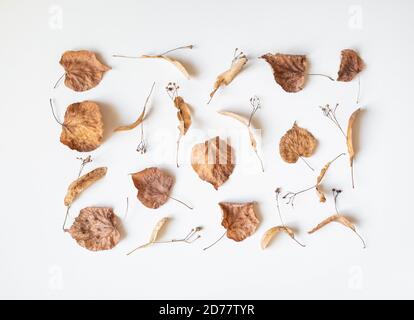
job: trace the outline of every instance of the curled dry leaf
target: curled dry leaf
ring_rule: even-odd
[[[111,68],[100,62],[94,52],[83,50],[79,51],[67,51],[61,56],[60,64],[65,68],[65,85],[75,91],[79,92],[88,90],[98,85],[102,79],[104,72],[110,70]]]
[[[355,78],[355,76],[359,74],[363,69],[365,65],[363,61],[358,54],[358,53],[351,49],[346,49],[341,51],[341,59],[340,68],[338,72],[338,76],[337,81],[349,82]]]
[[[174,99],[174,106],[178,109],[177,113],[177,117],[179,121],[179,125],[178,127],[181,136],[184,136],[187,132],[192,122],[191,117],[191,113],[189,105],[185,102],[183,98],[177,95]]]
[[[139,116],[137,120],[132,123],[128,125],[122,126],[120,126],[114,129],[115,132],[132,130],[133,129],[140,125],[143,121],[145,116],[145,108],[144,108]]]
[[[60,138],[61,143],[65,144],[70,148],[82,152],[87,152],[97,149],[102,143],[104,130],[102,116],[99,105],[97,103],[90,101],[86,101],[78,103],[74,103],[68,106],[64,117],[64,121]]]
[[[169,221],[169,217],[165,217],[160,220],[157,223],[154,228],[152,232],[149,240],[148,243],[145,244],[138,247],[127,254],[128,255],[141,248],[144,248],[150,246],[156,242],[158,238],[160,232],[168,221]]]
[[[224,85],[226,86],[230,84],[234,79],[241,71],[248,60],[246,56],[242,53],[239,53],[233,60],[231,66],[229,69],[217,76],[216,80],[214,84],[213,90],[210,94],[210,102],[213,97],[218,89],[222,86]],[[236,53],[237,55],[237,51],[236,49]]]
[[[259,221],[256,215],[254,208],[254,202],[242,203],[221,202],[219,205],[223,213],[222,226],[227,229],[227,237],[236,241],[241,241],[245,239],[254,233],[259,225]]]
[[[307,69],[307,59],[305,55],[297,55],[279,54],[281,53],[274,54],[268,53],[260,57],[267,61],[272,67],[275,80],[286,92],[297,92],[303,89],[305,84]]]
[[[337,222],[350,229],[360,238],[363,244],[364,248],[366,247],[363,239],[358,233],[354,224],[344,216],[339,214],[334,214],[324,220],[311,230],[307,233],[311,234],[319,230],[332,222]]]
[[[161,59],[166,61],[173,65],[188,79],[190,79],[190,75],[189,73],[183,64],[179,61],[168,56],[164,55],[143,55],[139,58],[156,59]]]
[[[225,182],[226,182],[232,173],[235,166],[232,147],[229,143],[222,140],[217,136],[217,137],[196,145],[192,148],[191,161],[192,167],[201,179],[213,185],[216,190]]]
[[[332,163],[340,157],[344,155],[344,153],[343,153],[339,155],[332,160],[325,164],[325,165],[321,170],[316,182],[315,188],[320,202],[325,202],[326,200],[326,198],[321,186],[321,183],[327,172]]]
[[[347,134],[346,138],[348,151],[349,158],[351,170],[352,186],[354,188],[353,166],[353,162],[355,155],[355,150],[353,140],[353,128],[356,120],[359,114],[361,109],[359,108],[353,112],[349,119],[348,123]]]
[[[233,112],[223,111],[219,111],[219,114],[232,118],[242,123],[247,129],[249,134],[250,144],[258,159],[261,165],[262,171],[264,171],[263,163],[258,153],[257,146],[257,142],[253,131],[249,119],[246,118],[238,114]]]
[[[137,198],[139,199],[142,204],[149,208],[157,209],[162,205],[166,203],[170,196],[169,195],[174,182],[173,177],[158,168],[154,167],[150,167],[143,170],[139,172],[132,174],[132,179],[135,186],[138,190]]]
[[[81,210],[79,215],[71,227],[72,228],[64,230],[71,234],[72,238],[76,240],[79,245],[89,250],[94,251],[106,250],[111,249],[119,243],[120,239],[120,233],[117,229],[118,224],[118,220],[112,209],[113,208],[101,207],[88,207]]]
[[[151,88],[150,92],[147,97],[145,101],[145,103],[141,113],[136,121],[135,121],[129,125],[124,126],[120,126],[118,127],[114,130],[115,132],[120,131],[126,131],[131,130],[135,128],[141,124],[144,120],[146,112],[146,109],[149,99],[150,98],[152,93],[155,86],[155,82],[154,82]]]
[[[68,188],[67,193],[64,199],[65,206],[70,206],[77,197],[81,193],[95,182],[102,178],[106,175],[107,169],[106,167],[99,167],[80,177],[71,183]]]
[[[261,243],[261,248],[264,249],[267,247],[276,234],[283,232],[289,235],[292,239],[296,241],[294,231],[290,228],[286,226],[277,226],[271,228],[266,231],[262,238]]]
[[[285,134],[281,139],[279,144],[279,148],[280,154],[283,160],[289,163],[296,163],[300,157],[309,157],[313,154],[317,144],[317,141],[311,133],[307,130],[298,126],[295,122],[292,128],[288,130]]]

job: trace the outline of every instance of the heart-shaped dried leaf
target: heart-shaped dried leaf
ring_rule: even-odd
[[[334,214],[324,220],[311,230],[307,233],[311,234],[317,231],[332,222],[337,222],[350,229],[359,237],[363,244],[364,248],[366,247],[365,242],[363,239],[356,230],[356,228],[354,224],[344,216],[339,214]]]
[[[230,84],[234,79],[241,71],[248,60],[246,56],[245,55],[241,53],[241,54],[237,55],[233,60],[230,68],[224,72],[217,76],[216,80],[214,84],[213,90],[210,94],[210,102],[216,92],[220,87],[224,85],[226,86]]]
[[[346,49],[341,51],[341,59],[340,68],[338,72],[338,76],[337,81],[349,82],[355,78],[355,76],[361,72],[365,66],[363,61],[358,54],[354,50],[350,49]]]
[[[355,155],[355,150],[353,140],[353,128],[361,109],[359,107],[358,109],[354,111],[350,117],[348,122],[347,133],[347,138],[346,136],[348,152],[351,170],[352,186],[353,187],[354,187],[353,166],[353,162]]]
[[[157,209],[162,205],[166,203],[170,196],[170,192],[173,185],[174,181],[173,177],[158,168],[154,167],[150,167],[143,170],[132,175],[132,179],[135,186],[138,190],[137,198],[139,199],[142,204],[149,208]]]
[[[94,251],[106,250],[111,249],[119,243],[120,239],[120,233],[117,229],[118,221],[116,216],[111,208],[103,207],[88,207],[81,210],[79,215],[75,220],[71,228],[64,230],[71,234],[72,238],[76,240],[79,245],[89,250]]]
[[[65,68],[65,85],[75,91],[79,92],[88,90],[98,85],[102,79],[104,73],[112,68],[105,65],[98,60],[95,53],[90,51],[82,50],[80,51],[67,51],[61,56],[60,64]]]
[[[216,190],[225,182],[226,182],[232,173],[235,166],[234,161],[232,148],[230,144],[222,140],[218,136],[216,137],[196,145],[192,148],[191,161],[192,167],[201,179],[213,185]]]
[[[305,84],[307,69],[307,59],[305,55],[301,55],[275,54],[268,53],[260,57],[267,61],[271,66],[273,70],[275,81],[287,92],[297,92],[303,89]]]
[[[298,242],[295,237],[294,231],[290,228],[286,226],[276,226],[267,230],[263,236],[261,242],[261,248],[264,249],[267,247],[276,234],[280,233],[281,232],[288,234],[293,240],[302,246],[304,246],[304,245]]]
[[[236,241],[241,241],[252,235],[256,230],[259,224],[259,221],[256,215],[254,208],[254,202],[242,203],[221,202],[219,205],[222,211],[223,217],[222,222],[222,226],[227,229],[227,237]]]
[[[99,105],[97,103],[90,101],[86,101],[78,103],[74,103],[68,106],[64,117],[64,121],[60,138],[61,143],[65,144],[70,148],[82,152],[87,152],[97,149],[102,143],[104,130],[102,116]]]
[[[285,134],[281,139],[279,144],[279,148],[280,154],[283,160],[289,163],[296,163],[299,157],[309,157],[313,154],[317,144],[317,141],[311,133],[307,130],[298,126],[295,122],[292,128],[288,130]]]
[[[70,206],[77,197],[81,193],[95,182],[102,178],[106,175],[107,169],[106,167],[99,167],[80,177],[71,183],[68,188],[67,193],[64,199],[65,206]]]
[[[238,114],[233,112],[223,111],[219,111],[219,114],[232,118],[242,123],[247,129],[249,133],[250,143],[250,144],[258,159],[261,165],[262,171],[264,171],[264,168],[263,163],[258,153],[257,148],[257,142],[255,138],[255,136],[252,129],[250,121],[246,118]]]

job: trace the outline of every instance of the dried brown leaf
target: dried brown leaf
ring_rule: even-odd
[[[211,100],[216,92],[220,87],[224,85],[226,86],[230,84],[234,79],[241,71],[248,60],[246,56],[245,55],[241,55],[234,60],[233,61],[231,66],[229,69],[217,76],[216,81],[214,84],[213,90],[210,94],[210,100]]]
[[[279,144],[279,148],[280,154],[283,160],[289,163],[296,163],[299,157],[309,157],[313,154],[317,144],[317,141],[311,133],[307,130],[298,126],[295,122],[292,128],[288,130],[285,134],[281,139]]]
[[[81,210],[79,215],[69,230],[64,230],[71,234],[72,238],[76,240],[79,245],[89,250],[94,251],[106,250],[111,249],[119,243],[120,239],[120,233],[117,229],[118,224],[118,220],[112,209],[113,208],[101,207],[88,207]]]
[[[347,135],[347,145],[350,163],[352,167],[354,156],[355,158],[355,151],[353,141],[353,128],[358,115],[359,115],[361,109],[359,107],[358,109],[354,111],[350,117],[348,122]]]
[[[179,119],[179,124],[178,128],[181,136],[184,136],[187,132],[192,122],[191,117],[191,113],[189,105],[185,102],[183,98],[177,95],[174,99],[174,105],[178,110],[177,115],[178,121]]]
[[[143,121],[145,116],[145,107],[143,110],[136,121],[128,125],[122,126],[120,126],[114,129],[115,132],[124,131],[132,130],[133,129],[140,125]]]
[[[326,200],[326,198],[322,189],[321,183],[329,168],[331,164],[335,161],[340,157],[344,155],[344,153],[343,153],[339,155],[332,160],[325,164],[325,165],[321,170],[319,176],[317,177],[316,186],[315,188],[320,202],[325,202]]]
[[[168,56],[164,55],[143,55],[139,58],[157,59],[161,59],[166,61],[170,63],[176,67],[187,79],[190,79],[190,74],[182,63],[176,59],[174,59]]]
[[[80,177],[71,183],[68,188],[67,193],[64,199],[65,206],[70,206],[73,202],[79,195],[81,193],[90,186],[97,181],[105,176],[107,171],[107,167],[99,167]]]
[[[349,49],[341,50],[341,59],[340,68],[338,72],[338,76],[337,81],[349,82],[354,79],[356,75],[360,73],[363,69],[365,65],[363,61],[358,54],[358,53],[353,50]]]
[[[339,223],[353,231],[360,239],[365,249],[366,245],[365,242],[361,235],[357,232],[355,225],[348,219],[344,216],[339,214],[334,214],[321,222],[315,227],[307,233],[311,234],[319,230],[332,222],[336,222]]]
[[[259,160],[261,165],[262,171],[264,171],[264,169],[262,161],[260,157],[259,156],[257,148],[257,142],[253,131],[248,119],[234,112],[222,111],[217,112],[222,115],[230,117],[242,123],[247,129],[249,134],[250,144],[252,148]]]
[[[65,144],[70,148],[82,152],[88,152],[94,150],[102,144],[104,130],[102,116],[99,105],[97,103],[90,101],[86,101],[78,103],[74,103],[68,106],[64,117],[64,121],[60,138],[61,143]]]
[[[65,85],[75,91],[86,91],[98,85],[102,79],[104,72],[110,70],[111,68],[100,62],[97,58],[95,53],[90,51],[82,50],[80,51],[67,51],[61,56],[60,64],[65,68]]]
[[[307,69],[307,59],[305,55],[301,55],[275,54],[268,53],[260,57],[267,61],[271,66],[273,70],[275,81],[287,92],[297,92],[303,89],[305,84]]]
[[[223,215],[222,226],[227,229],[227,237],[236,241],[241,241],[245,239],[254,233],[259,225],[259,221],[254,210],[254,202],[242,203],[221,202],[219,205],[222,211]]]
[[[353,163],[355,156],[355,150],[353,140],[353,128],[356,120],[359,114],[361,109],[359,108],[353,112],[350,117],[348,122],[347,135],[346,139],[347,141],[347,145],[350,164],[351,170],[352,186],[354,187],[353,167]]]
[[[307,233],[311,234],[317,231],[322,228],[328,224],[332,222],[336,222],[341,224],[349,228],[355,232],[356,230],[355,226],[353,223],[343,216],[341,215],[335,214],[329,217],[324,220],[311,230]]]
[[[158,168],[154,167],[150,167],[143,170],[139,172],[132,174],[132,179],[135,186],[138,190],[137,198],[139,199],[142,204],[149,208],[157,209],[162,205],[166,203],[170,196],[169,195],[174,182],[173,177]]]
[[[168,221],[170,219],[167,217],[165,217],[160,220],[157,223],[154,228],[152,232],[149,240],[148,243],[144,244],[136,249],[148,247],[149,246],[156,242],[158,238],[158,236],[160,232]]]
[[[193,146],[191,157],[191,164],[194,170],[201,179],[213,185],[216,190],[225,182],[226,182],[232,173],[235,166],[232,147],[229,143],[221,140],[218,136],[214,138]]]
[[[293,239],[295,240],[295,236],[294,231],[290,228],[286,226],[275,226],[277,227],[273,227],[267,230],[263,236],[261,242],[261,248],[264,249],[266,248],[277,233],[283,232],[287,234]]]

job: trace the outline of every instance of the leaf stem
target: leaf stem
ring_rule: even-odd
[[[308,76],[322,76],[327,78],[332,81],[334,81],[336,80],[331,77],[327,75],[318,73],[309,73]]]
[[[66,71],[56,82],[53,88],[54,89],[56,89],[58,85],[62,79],[66,74]]]
[[[65,227],[67,219],[69,214],[70,206],[68,206],[66,212],[62,228],[64,232],[66,231]]]
[[[220,241],[226,234],[227,233],[227,229],[220,237],[221,238],[219,238],[214,242],[208,246],[203,249],[204,251],[210,248]]]
[[[174,51],[184,49],[193,49],[194,45],[188,45],[186,46],[182,46],[172,49],[166,51],[160,54],[159,56],[162,56]]]
[[[168,196],[169,198],[178,202],[182,204],[191,210],[195,209],[194,208],[188,205],[182,201],[171,196]]]
[[[52,103],[52,98],[49,99],[49,100],[52,113],[53,116],[55,120],[59,125],[64,126],[66,126],[60,121],[59,121],[54,111],[53,102]]]

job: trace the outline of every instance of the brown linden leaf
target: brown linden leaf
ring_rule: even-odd
[[[142,204],[149,208],[156,209],[162,205],[166,203],[169,198],[170,191],[173,185],[174,181],[173,177],[158,168],[154,167],[150,167],[143,170],[132,175],[132,179],[135,186],[138,190],[137,198],[139,199]]]
[[[117,245],[120,240],[120,233],[117,229],[118,221],[116,216],[111,208],[103,207],[88,207],[81,210],[79,215],[71,227],[72,228],[64,230],[71,234],[72,238],[76,240],[79,245],[89,250],[94,251],[106,250],[111,249]]]
[[[98,85],[102,79],[104,73],[112,68],[105,65],[98,60],[95,53],[90,51],[82,50],[80,51],[67,51],[61,56],[60,64],[65,68],[65,85],[75,91],[86,91]]]
[[[353,50],[349,49],[341,50],[341,59],[340,68],[338,72],[338,76],[337,81],[349,82],[355,78],[355,76],[359,74],[363,69],[365,65],[363,61],[357,53]]]
[[[289,163],[296,163],[299,157],[309,157],[313,154],[317,144],[317,141],[311,133],[307,130],[298,126],[295,122],[292,128],[288,130],[285,134],[281,139],[279,144],[279,148],[280,154],[283,160]]]
[[[244,54],[240,53],[240,54],[236,56],[232,62],[231,66],[229,69],[217,76],[216,80],[214,84],[213,90],[210,94],[210,102],[213,97],[218,89],[222,86],[224,85],[226,86],[230,84],[234,79],[241,71],[248,60],[246,56]],[[237,54],[237,49],[236,52]]]
[[[234,161],[232,148],[230,144],[222,140],[218,136],[216,137],[196,145],[192,148],[191,161],[192,167],[201,179],[213,185],[216,190],[225,182],[227,181],[232,173],[235,166]]]
[[[64,121],[60,138],[61,143],[65,144],[70,148],[82,152],[88,152],[96,149],[102,144],[103,138],[103,133],[104,133],[102,116],[99,105],[97,103],[90,101],[86,101],[78,103],[74,103],[68,106],[64,117]]]
[[[222,226],[227,229],[227,237],[236,241],[241,241],[252,235],[256,230],[259,224],[259,221],[254,210],[254,202],[242,203],[221,202],[219,205],[223,213]]]
[[[107,169],[106,167],[101,167],[95,169],[73,181],[69,186],[64,201],[65,206],[70,206],[77,197],[81,193],[95,182],[102,178],[106,175]]]
[[[274,54],[268,53],[260,57],[267,61],[271,66],[273,70],[275,81],[287,92],[297,92],[303,89],[305,84],[307,69],[307,60],[305,55],[300,55]]]

